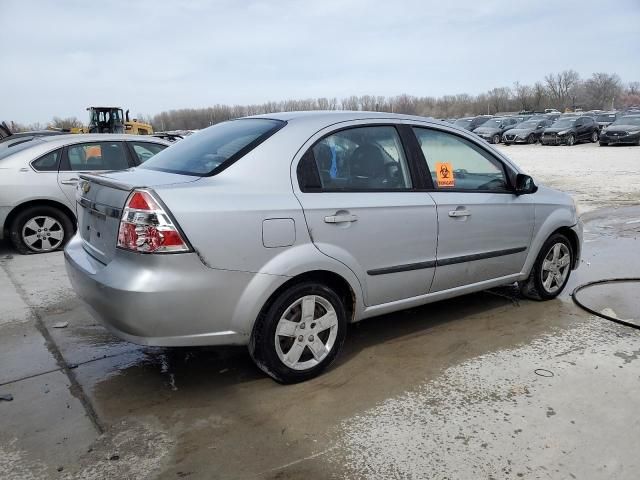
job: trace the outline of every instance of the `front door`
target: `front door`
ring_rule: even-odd
[[[494,279],[518,273],[522,270],[530,243],[534,222],[534,209],[529,196],[516,196],[512,192],[505,165],[484,148],[455,134],[426,128],[413,128],[416,134],[433,179],[434,191],[431,195],[437,204],[438,230],[437,266],[431,292],[435,292]]]
[[[296,194],[301,203],[312,240],[320,251],[348,266],[357,276],[362,286],[366,305],[376,305],[421,295],[428,292],[434,273],[437,238],[436,205],[427,193],[416,191],[403,145],[396,127],[388,125],[350,127],[331,133],[318,140],[303,156],[297,168],[299,190]]]

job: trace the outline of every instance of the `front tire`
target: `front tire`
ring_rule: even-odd
[[[62,249],[71,237],[74,231],[72,220],[63,212],[59,208],[43,205],[30,207],[18,213],[12,222],[9,229],[9,236],[15,248],[22,254],[46,253]]]
[[[531,134],[530,134],[527,139],[527,143],[530,144],[535,144],[537,140],[536,141],[535,135]]]
[[[528,298],[538,300],[549,300],[555,298],[562,292],[568,281],[574,260],[574,253],[571,244],[566,236],[558,233],[548,238],[542,247],[536,259],[529,277],[525,281],[520,283],[520,288],[522,295]]]
[[[571,134],[567,137],[566,144],[568,146],[573,146],[575,143],[575,136],[572,134]]]
[[[341,349],[346,335],[347,315],[343,302],[338,294],[332,289],[320,283],[310,281],[294,285],[283,291],[261,314],[254,327],[249,346],[249,353],[258,367],[278,382],[285,384],[302,382],[318,375],[333,362]]]
[[[497,134],[493,136],[492,139],[491,143],[495,144],[499,144],[500,142],[500,135]]]
[[[591,137],[591,142],[593,143],[597,143],[599,139],[599,135],[597,131],[593,131]]]

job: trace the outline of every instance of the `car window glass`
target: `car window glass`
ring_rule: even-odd
[[[411,180],[401,142],[396,129],[391,126],[376,126],[349,129],[341,131],[326,137],[313,146],[312,153],[319,173],[322,190],[367,190],[376,189],[387,190],[411,188]]]
[[[157,144],[148,142],[130,142],[130,143],[139,162],[143,163],[147,160],[153,156],[166,148],[166,146],[161,144]]]
[[[473,190],[505,192],[509,190],[504,170],[499,161],[468,140],[445,132],[421,128],[413,128],[429,168],[434,186],[440,190]]]
[[[60,159],[61,149],[51,152],[36,160],[32,164],[33,168],[38,171],[58,171]]]
[[[121,142],[95,142],[69,146],[67,155],[68,157],[70,169],[75,171],[114,170],[120,170],[130,168]]]

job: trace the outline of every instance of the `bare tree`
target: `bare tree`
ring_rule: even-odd
[[[533,88],[527,85],[523,85],[515,81],[513,90],[515,94],[515,97],[519,104],[520,109],[526,111],[530,110],[533,106]]]
[[[612,108],[616,98],[619,98],[622,93],[622,83],[618,75],[599,72],[593,74],[591,78],[586,81],[584,86],[585,92],[585,96],[590,106],[599,109],[603,109]]]
[[[82,127],[83,125],[81,121],[75,117],[62,118],[58,117],[53,117],[52,121],[50,122],[50,126],[53,128],[66,130],[73,128]]]
[[[545,77],[545,80],[549,95],[557,108],[563,109],[569,106],[574,106],[577,98],[577,88],[580,83],[580,75],[574,70],[566,70],[556,74],[550,74]]]

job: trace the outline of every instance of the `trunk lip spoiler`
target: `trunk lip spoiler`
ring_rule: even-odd
[[[124,191],[130,191],[137,188],[147,188],[142,185],[138,186],[103,177],[104,176],[93,174],[79,174],[80,179],[90,181],[94,183]]]

